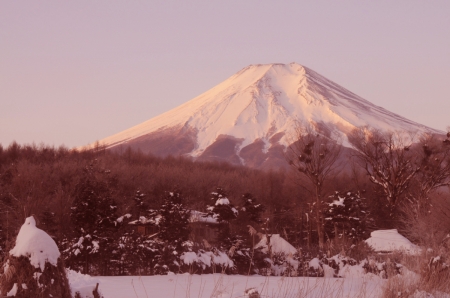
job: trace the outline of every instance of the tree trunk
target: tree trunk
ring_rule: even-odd
[[[303,223],[303,211],[302,213],[303,209],[301,212],[301,218],[300,233],[300,246],[303,246],[304,242],[304,238],[303,240],[304,236]]]
[[[337,248],[338,244],[338,232],[337,223],[334,223],[334,239],[335,245]]]
[[[316,213],[317,229],[319,244],[319,248],[322,249],[324,248],[324,238],[323,225],[322,216],[320,208],[320,187],[316,185]]]

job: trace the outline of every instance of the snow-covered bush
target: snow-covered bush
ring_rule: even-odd
[[[155,264],[153,268],[153,274],[158,275],[165,275],[171,272],[176,273],[180,273],[180,264],[179,260],[181,252],[177,251],[177,247],[167,242],[157,241],[157,239],[154,243],[157,250],[157,253],[154,258]]]
[[[220,251],[214,248],[211,250],[198,249],[196,252],[192,251],[184,252],[180,257],[180,261],[182,265],[183,271],[193,273],[215,273],[219,272],[224,273],[229,269],[233,268],[235,265],[226,252]]]
[[[250,273],[254,273],[255,264],[254,264],[252,256],[252,248],[241,236],[237,235],[232,238],[233,243],[231,247],[228,251],[228,255],[234,264],[230,271],[234,274],[239,274],[246,275]]]
[[[320,251],[308,251],[300,250],[293,252],[284,252],[275,248],[271,255],[268,249],[263,246],[259,246],[255,251],[255,256],[252,263],[255,264],[255,273],[263,275],[283,276],[299,276],[322,277],[338,277],[359,276],[370,273],[380,276],[382,278],[387,278],[399,273],[402,267],[398,262],[386,260],[377,260],[365,257],[360,262],[348,256],[342,254],[338,254],[328,257]]]
[[[381,277],[382,278],[386,278],[394,276],[400,273],[400,269],[403,267],[402,265],[390,260],[389,258],[385,261],[378,261],[373,257],[368,257],[367,259],[361,262],[365,271],[365,273],[372,273]]]
[[[71,298],[70,288],[63,263],[60,257],[60,253],[54,240],[44,231],[36,227],[36,222],[33,216],[27,217],[18,234],[14,248],[10,251],[5,263],[3,265],[3,274],[0,281],[1,295],[20,297],[52,297]]]

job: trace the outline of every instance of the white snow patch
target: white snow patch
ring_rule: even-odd
[[[144,216],[140,216],[138,220],[135,220],[128,223],[128,224],[132,225],[143,224],[148,224],[159,225],[160,222],[162,218],[163,217],[159,214],[152,218],[148,218]]]
[[[215,205],[217,206],[218,205],[228,205],[230,204],[230,200],[229,202],[228,198],[220,198],[216,201]]]
[[[379,230],[371,232],[371,237],[364,241],[376,251],[380,252],[403,251],[413,254],[420,253],[420,248],[412,243],[406,238],[400,234],[398,232],[395,228],[390,230]]]
[[[313,259],[309,261],[309,267],[312,268],[316,269],[317,271],[320,267],[320,262],[318,258],[313,258]]]
[[[295,260],[292,255],[293,254],[289,254],[286,258],[286,263],[290,265],[295,270],[297,270],[299,266],[299,261]]]
[[[81,297],[86,298],[94,298],[93,291],[98,283],[100,283],[99,279],[71,270],[66,270],[66,272],[71,290],[72,296],[74,297],[76,292],[80,293]]]
[[[187,265],[191,265],[196,262],[197,262],[197,254],[194,252],[184,252],[180,257],[180,258],[183,263]]]
[[[234,266],[234,262],[230,259],[226,253],[219,251],[215,252],[217,253],[209,252],[207,252],[211,257],[214,264],[223,266],[224,267],[232,267]]]
[[[192,210],[191,213],[189,220],[190,222],[194,222],[213,223],[218,223],[217,219],[215,217],[207,216],[207,213],[205,213],[198,211]]]
[[[284,239],[278,234],[272,234],[270,237],[270,243],[271,249],[273,253],[283,253],[287,255],[290,254],[294,254],[298,251],[291,244]],[[268,252],[266,235],[264,235],[258,244],[256,244],[254,248],[259,248],[261,247],[263,252],[267,253]]]
[[[17,294],[18,288],[17,283],[14,283],[13,287],[12,288],[7,294],[7,296],[15,296]]]
[[[125,218],[130,218],[131,216],[131,214],[126,214],[122,216],[121,216],[115,220],[117,221],[115,222],[122,223],[124,219]]]
[[[41,271],[44,271],[46,261],[55,266],[56,266],[60,253],[54,240],[44,231],[36,227],[36,222],[33,216],[26,218],[25,222],[22,226],[18,234],[15,247],[9,251],[10,255],[17,257],[24,256],[29,258],[31,264],[36,268],[40,267]]]
[[[323,267],[324,275],[325,278],[333,278],[335,273],[335,270],[331,267],[325,264],[323,264],[322,267]]]
[[[204,269],[211,266],[212,264],[219,265],[225,267],[234,267],[234,262],[230,259],[226,253],[219,251],[214,252],[208,251],[206,252],[198,252],[197,254],[193,252],[184,252],[180,257],[180,258],[184,264],[189,265],[196,263]]]
[[[338,275],[338,276],[348,278],[355,278],[360,277],[365,275],[365,269],[363,268],[363,264],[354,265],[354,266],[347,264],[345,266],[341,267],[340,268]]]
[[[332,206],[340,206],[345,207],[344,200],[346,199],[344,198],[339,197],[339,200],[335,200],[331,203],[329,204],[330,208]]]

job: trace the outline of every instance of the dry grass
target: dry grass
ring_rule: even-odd
[[[450,263],[450,244],[448,235],[450,224],[448,197],[434,192],[431,197],[434,205],[428,212],[426,208],[422,210],[419,205],[412,204],[409,202],[401,207],[402,211],[402,215],[399,222],[403,225],[402,232],[407,238],[419,244],[423,247],[421,253],[417,255],[397,255],[395,260],[410,270],[411,273],[389,279],[384,290],[384,297],[407,297],[414,294],[417,297],[427,297],[426,292],[436,297],[450,296],[450,270],[448,266]]]
[[[434,249],[423,249],[421,253],[416,255],[397,254],[395,257],[397,262],[405,266],[402,275],[389,278],[384,288],[383,297],[391,298],[392,297],[408,297],[414,294],[419,295],[418,293],[428,293],[440,298],[445,295],[450,295],[450,268],[446,266],[444,261],[449,259],[449,250],[443,247],[438,247]]]

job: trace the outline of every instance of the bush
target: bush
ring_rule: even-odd
[[[28,258],[22,256],[17,258],[12,256],[10,256],[4,266],[4,272],[0,279],[0,292],[5,294],[11,291],[14,287],[17,289],[15,297],[20,298],[25,298],[34,297],[38,298],[42,297],[52,297],[71,298],[70,287],[67,278],[63,262],[59,259],[56,267],[47,262],[45,265],[45,269],[41,273],[40,269],[32,266]]]

